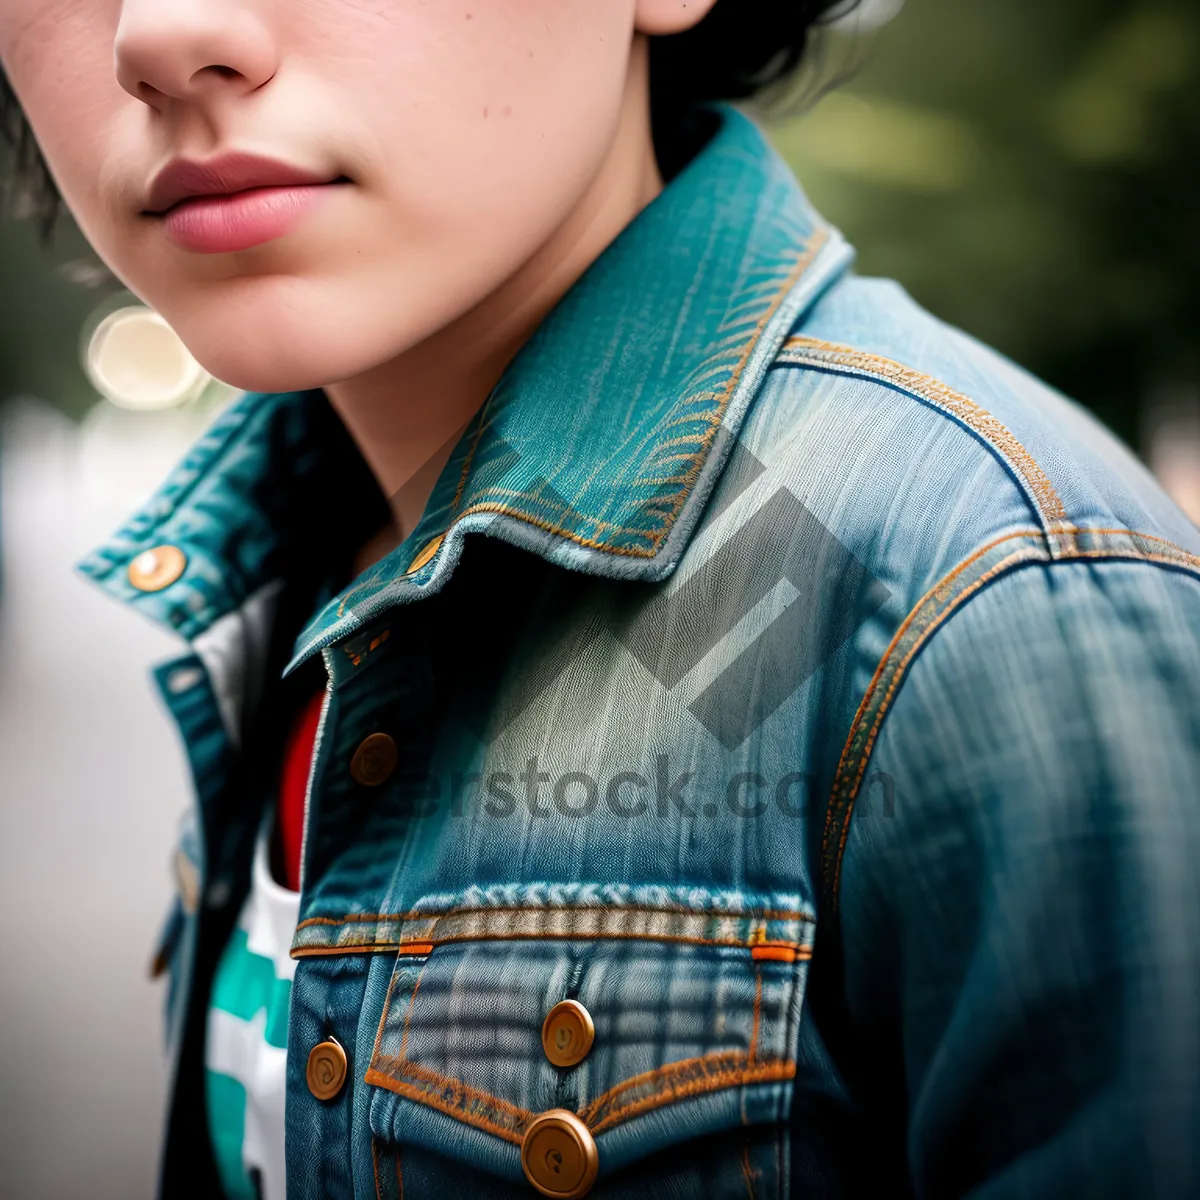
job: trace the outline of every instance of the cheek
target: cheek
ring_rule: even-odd
[[[115,82],[112,60],[113,38],[119,14],[119,0],[88,3],[45,0],[0,0],[3,5],[39,9],[36,16],[22,24],[5,48],[5,66],[54,175],[69,204],[83,216],[99,206],[104,165],[110,155],[114,123],[128,99]]]
[[[364,126],[374,144],[367,169],[378,174],[365,181],[414,216],[422,213],[434,228],[461,223],[462,213],[472,214],[465,229],[486,233],[488,223],[549,212],[577,193],[598,167],[615,128],[623,92],[633,20],[631,0],[487,0],[481,3],[439,3],[436,16],[419,18],[414,37],[393,38],[382,55],[378,43],[347,64],[346,91],[358,113],[370,115]]]
[[[138,178],[140,140],[131,126],[137,117],[136,104],[119,88],[114,75],[111,49],[118,13],[109,6],[91,4],[78,7],[62,19],[42,21],[5,61],[12,81],[64,202],[93,249],[118,277],[125,280],[130,266],[123,207],[128,203],[130,180]]]

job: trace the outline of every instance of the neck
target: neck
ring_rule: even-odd
[[[662,191],[663,183],[654,155],[650,123],[648,45],[643,35],[635,36],[625,93],[615,135],[600,169],[569,215],[521,268],[481,302],[440,331],[398,357],[359,376],[325,387],[327,393],[391,504],[394,526],[364,550],[360,569],[400,542],[419,521],[438,477],[464,429],[478,411],[510,361],[556,303],[633,218]]]

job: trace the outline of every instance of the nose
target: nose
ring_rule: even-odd
[[[223,96],[249,93],[270,81],[278,67],[278,50],[270,31],[245,0],[124,0],[115,43],[115,62],[118,81],[128,93],[161,111],[175,102],[203,102]]]

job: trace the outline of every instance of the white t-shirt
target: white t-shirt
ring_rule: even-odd
[[[206,1108],[218,1171],[228,1200],[286,1200],[286,1167],[284,1149],[287,1033],[290,992],[297,962],[288,956],[299,914],[299,894],[277,883],[271,872],[268,850],[269,821],[256,845],[250,892],[217,968],[209,1005],[205,1059]]]

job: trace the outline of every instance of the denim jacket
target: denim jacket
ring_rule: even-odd
[[[559,1195],[656,1196],[1179,1196],[1200,1194],[1200,886],[1200,537],[1134,458],[1077,406],[915,305],[896,284],[856,277],[845,240],[820,218],[750,120],[722,108],[712,138],[560,302],[508,369],[452,455],[412,536],[340,593],[325,586],[387,513],[363,463],[321,392],[242,397],[195,446],[155,498],[80,568],[108,591],[186,638],[190,652],[156,672],[193,766],[198,804],[180,848],[181,897],[164,939],[174,1083],[161,1181],[164,1195],[216,1194],[200,1095],[204,1012],[211,973],[246,889],[254,837],[270,794],[285,689],[326,688],[309,791],[288,1040],[287,1153],[290,1197],[528,1196],[561,1169]],[[542,1022],[566,999],[584,1007],[593,1026],[583,1060],[556,1064]],[[310,1051],[333,1040],[349,1063],[344,1086],[322,1100],[306,1078]],[[564,1112],[595,1181],[532,1136],[549,1111]]]

